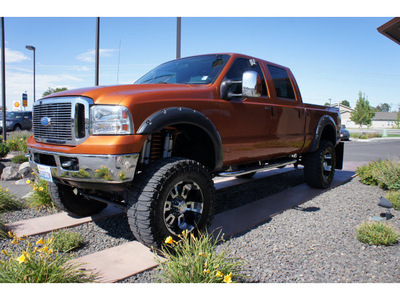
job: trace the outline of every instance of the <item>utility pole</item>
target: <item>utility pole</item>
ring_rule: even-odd
[[[96,59],[96,65],[95,70],[96,68],[95,75],[95,85],[98,86],[99,86],[99,49],[100,39],[99,35],[100,31],[100,17],[97,17],[96,32],[96,56],[95,61]]]
[[[1,59],[2,63],[1,64],[2,84],[2,112],[3,118],[2,122],[3,134],[3,140],[6,141],[6,97],[5,76],[5,38],[4,21],[4,17],[1,17]]]
[[[177,31],[176,48],[176,57],[177,59],[181,57],[181,17],[177,17]]]

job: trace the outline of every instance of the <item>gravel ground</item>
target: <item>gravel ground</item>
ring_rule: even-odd
[[[380,196],[386,194],[380,188],[362,185],[356,177],[351,182],[331,190],[301,205],[273,217],[269,222],[252,229],[241,235],[231,239],[229,249],[234,257],[241,258],[246,261],[243,272],[246,277],[246,282],[400,282],[400,269],[399,244],[388,247],[368,246],[357,241],[354,228],[361,222],[386,211],[376,205]],[[303,182],[302,171],[297,170],[218,191],[216,212],[220,212],[247,203],[249,199],[257,200]],[[135,240],[130,231],[125,214],[103,220],[78,226],[67,230],[81,233],[85,239],[85,246],[74,251],[73,255],[78,257]],[[133,276],[121,281],[125,283],[138,282],[154,282],[155,269]],[[5,214],[3,218],[9,222],[18,220],[37,213],[25,210],[18,212]],[[399,233],[400,226],[400,212],[394,211],[394,218],[390,221]],[[0,239],[0,249],[11,247],[9,241]]]
[[[400,243],[388,247],[382,246],[370,246],[360,243],[356,238],[355,228],[361,223],[368,220],[373,216],[378,216],[386,210],[377,206],[378,199],[386,193],[379,188],[363,185],[357,177],[351,181],[327,192],[301,205],[273,217],[270,222],[264,224],[230,240],[229,249],[233,257],[241,258],[246,261],[243,272],[246,277],[246,282],[282,283],[286,282],[321,283],[342,283],[353,282],[360,283],[387,282],[396,283],[400,282]],[[154,282],[156,269],[130,277],[121,282]],[[394,217],[390,222],[396,230],[400,233],[400,211],[393,211]]]

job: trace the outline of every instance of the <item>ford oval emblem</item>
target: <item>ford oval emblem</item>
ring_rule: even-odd
[[[42,119],[41,117],[41,125],[45,126],[49,126],[51,123],[51,118],[47,117],[43,117]]]

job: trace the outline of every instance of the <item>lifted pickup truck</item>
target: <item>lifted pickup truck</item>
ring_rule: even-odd
[[[257,171],[293,164],[304,165],[305,180],[311,187],[326,188],[331,184],[335,169],[341,169],[343,160],[343,145],[340,141],[341,118],[337,108],[304,104],[294,77],[288,68],[256,58],[238,54],[224,53],[189,57],[171,61],[158,66],[131,85],[86,88],[58,93],[39,100],[34,105],[33,135],[28,140],[30,163],[42,178],[49,181],[49,189],[52,199],[57,206],[75,216],[85,216],[97,213],[109,205],[120,207],[127,212],[130,228],[137,239],[146,245],[158,247],[167,236],[178,236],[183,230],[206,229],[211,223],[215,198],[212,176],[232,176],[251,177]]]

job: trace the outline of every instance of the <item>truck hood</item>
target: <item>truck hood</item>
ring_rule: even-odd
[[[179,100],[180,99],[213,98],[211,85],[198,85],[176,84],[133,84],[131,85],[105,86],[82,88],[73,90],[69,90],[53,94],[41,99],[47,99],[55,97],[76,96],[82,96],[92,98],[96,104],[120,104],[125,99],[142,102],[143,101],[158,99],[158,100],[171,99]]]

